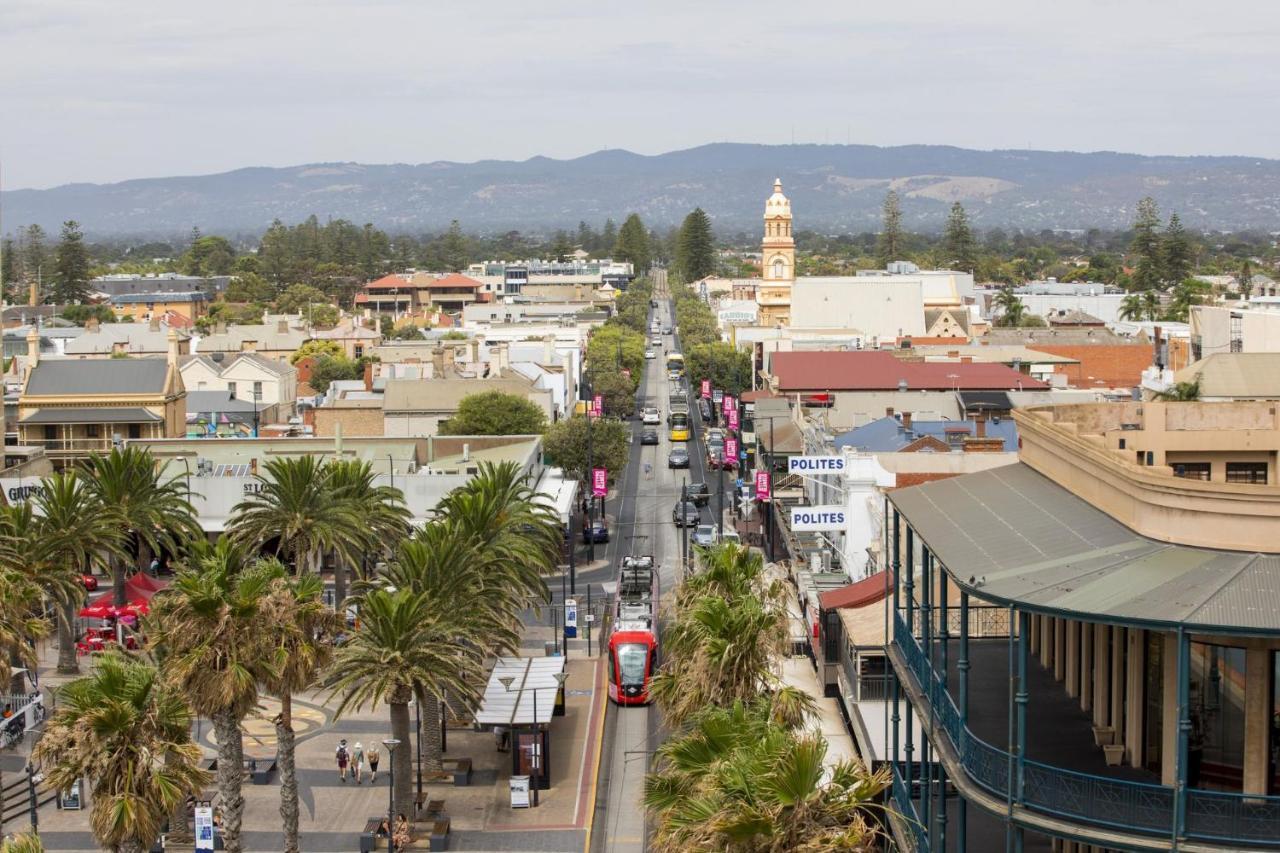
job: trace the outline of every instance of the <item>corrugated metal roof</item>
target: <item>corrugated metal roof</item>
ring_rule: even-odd
[[[886,351],[800,352],[775,352],[771,358],[769,370],[776,379],[778,389],[785,393],[814,391],[898,390],[901,382],[906,382],[907,390],[1012,390],[1048,388],[1046,384],[1003,365],[990,363],[915,362],[905,361]]]
[[[162,358],[125,358],[121,359],[87,360],[73,359],[61,360],[53,359],[41,360],[33,370],[24,391],[24,396],[90,395],[101,397],[116,394],[164,393],[168,367],[167,360]]]
[[[495,663],[479,707],[474,718],[477,724],[511,726],[550,723],[560,686],[556,676],[564,671],[566,660],[562,657],[529,658],[515,657],[499,657]],[[511,678],[510,688],[503,684],[503,678]]]
[[[1171,544],[1142,536],[1022,463],[890,492],[890,499],[959,585],[981,598],[1028,609],[1077,616],[1086,620],[1187,627],[1230,633],[1280,633],[1280,555],[1224,551]]]
[[[55,407],[42,409],[23,419],[22,424],[121,423],[149,423],[162,422],[163,418],[144,408],[138,407]]]

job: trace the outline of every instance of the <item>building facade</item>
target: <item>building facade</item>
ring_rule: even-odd
[[[759,306],[758,321],[762,326],[790,325],[791,288],[795,281],[795,248],[792,230],[792,214],[789,199],[782,193],[782,184],[780,178],[775,181],[773,193],[766,202],[764,216],[765,229],[762,244],[762,279],[755,295]]]
[[[1280,489],[1273,484],[1274,452],[1266,458],[1267,478],[1238,480],[1180,475],[1178,454],[1245,453],[1244,447],[1280,434],[1280,423],[1270,403],[1105,403],[1015,411],[1022,444],[1019,464],[890,492],[884,545],[892,575],[888,649],[891,671],[891,757],[894,835],[904,850],[1273,850],[1280,835],[1280,693],[1280,552]]]

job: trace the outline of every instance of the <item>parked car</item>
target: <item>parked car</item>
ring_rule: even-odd
[[[673,328],[669,325],[663,328],[663,335],[669,335],[673,334]]]
[[[682,446],[676,446],[670,452],[668,458],[668,467],[672,469],[682,468],[686,469],[690,467],[690,457],[687,449]]]
[[[660,440],[657,429],[647,428],[643,430],[640,443],[643,445],[658,445]]]
[[[722,448],[712,447],[708,447],[706,458],[706,467],[710,470],[719,470],[721,466],[722,452]]]
[[[723,445],[725,434],[723,429],[719,428],[710,428],[706,434],[706,440],[709,445],[719,443],[717,444]]]
[[[693,544],[705,547],[709,547],[715,544],[716,540],[716,527],[711,524],[699,524],[691,536],[691,540]]]
[[[724,543],[730,543],[736,546],[741,546],[741,540],[736,531],[730,530],[721,533],[719,537],[719,542]]]
[[[650,346],[655,349],[661,349],[663,346],[662,338],[658,337],[654,337],[650,342]]]
[[[648,406],[643,408],[642,417],[642,422],[646,425],[657,425],[661,423],[661,415],[659,409],[653,406]]]
[[[706,506],[710,498],[710,489],[707,483],[701,482],[688,484],[686,493],[690,499],[698,506]]]
[[[644,354],[645,359],[652,360],[656,358],[656,352],[651,349],[647,349]]]
[[[702,423],[706,423],[711,421],[711,406],[710,401],[703,399],[698,399],[698,409]]]
[[[584,527],[583,532],[583,543],[607,543],[609,540],[609,534],[606,522],[602,519],[598,519],[593,521],[589,527]]]
[[[678,527],[691,526],[698,524],[701,518],[701,514],[698,505],[691,501],[677,501],[672,512],[673,521]]]

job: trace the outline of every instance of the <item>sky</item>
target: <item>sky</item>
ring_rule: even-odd
[[[900,0],[896,2],[777,0],[597,0],[593,3],[564,0],[218,0],[4,0],[0,13],[0,179],[6,189],[338,161],[379,163],[575,157],[608,147],[653,154],[719,141],[774,143],[946,144],[970,147],[1280,156],[1280,3],[1275,0],[1057,0]]]

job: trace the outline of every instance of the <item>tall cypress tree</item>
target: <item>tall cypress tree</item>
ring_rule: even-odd
[[[1176,212],[1171,215],[1164,233],[1161,247],[1163,279],[1168,285],[1178,285],[1189,276],[1192,263],[1192,248],[1187,234]]]
[[[877,258],[883,268],[890,262],[901,259],[902,250],[902,240],[900,199],[896,191],[890,189],[885,197],[882,209],[882,229],[877,240]]]
[[[682,224],[677,241],[675,265],[680,276],[687,282],[696,281],[714,273],[716,266],[714,244],[709,216],[699,207],[686,216]]]
[[[41,282],[51,272],[44,228],[37,224],[33,224],[27,227],[24,232],[23,263],[24,272],[28,282]],[[43,293],[39,297],[43,299]]]
[[[1162,267],[1161,248],[1161,240],[1158,230],[1160,223],[1159,211],[1155,201],[1150,197],[1144,197],[1138,204],[1133,229],[1133,235],[1129,249],[1136,259],[1131,282],[1135,290],[1154,290],[1160,283]]]
[[[0,290],[6,303],[12,304],[16,299],[21,281],[21,260],[17,255],[15,241],[10,237],[5,236],[0,244]]]
[[[945,230],[944,243],[949,263],[956,269],[972,273],[977,267],[977,258],[975,244],[967,213],[961,203],[957,201],[952,206]]]
[[[618,237],[613,252],[616,260],[633,263],[636,275],[643,275],[650,265],[652,253],[648,232],[638,214],[632,213],[627,217],[618,233]]]
[[[83,235],[77,222],[70,220],[63,223],[61,238],[55,253],[55,271],[53,293],[53,301],[57,304],[69,304],[83,302],[89,294],[90,260],[83,239]]]

